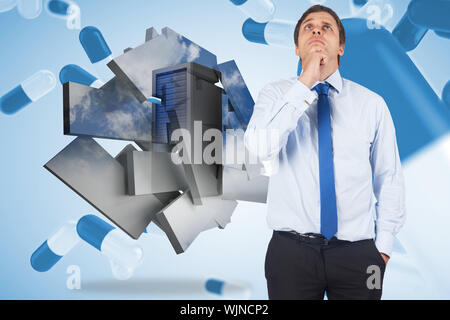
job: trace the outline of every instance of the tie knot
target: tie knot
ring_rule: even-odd
[[[328,93],[330,86],[328,83],[319,83],[313,88],[318,94],[319,95],[323,94],[328,95]]]

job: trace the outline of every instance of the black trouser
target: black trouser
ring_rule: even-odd
[[[268,246],[265,262],[265,274],[267,281],[269,299],[323,299],[325,291],[329,300],[334,299],[380,299],[382,294],[382,285],[386,265],[372,239],[350,242],[332,241],[328,244],[312,244],[288,237],[282,232],[274,232]]]

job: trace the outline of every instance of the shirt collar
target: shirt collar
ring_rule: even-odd
[[[323,81],[318,81],[314,84],[312,88],[313,88],[319,83],[328,82],[339,94],[342,89],[342,81],[343,81],[339,71],[339,68],[337,68],[335,72],[331,74],[328,78]]]

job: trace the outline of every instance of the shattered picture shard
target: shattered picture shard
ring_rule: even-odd
[[[147,32],[146,41],[145,43],[113,59],[108,65],[115,74],[124,81],[127,81],[138,100],[143,102],[153,95],[153,89],[152,76],[153,70],[176,65],[188,62],[196,62],[207,67],[214,68],[217,64],[217,60],[215,55],[186,38],[167,27],[161,29],[161,35],[158,35],[154,28]]]
[[[232,60],[218,65],[217,68],[221,73],[221,82],[234,110],[236,116],[245,129],[253,112],[254,101],[237,66],[234,60]]]
[[[182,194],[170,203],[157,214],[157,223],[167,235],[173,247],[177,254],[184,252],[198,235],[201,232],[211,228],[219,227],[224,228],[238,203],[233,200],[222,200],[220,196],[203,198],[203,206],[197,206],[193,205],[188,191]]]
[[[137,197],[131,197],[126,194],[126,179],[125,170],[119,162],[108,153],[95,141],[91,138],[85,137],[79,137],[74,140],[44,166],[48,170],[93,206],[134,239],[137,239],[154,217],[155,213],[165,206],[154,194]]]
[[[68,135],[87,136],[114,139],[151,142],[151,124],[152,118],[151,107],[151,103],[147,102],[141,103],[132,95],[127,85],[117,78],[113,78],[100,89],[93,88],[73,82],[68,82],[63,85],[64,97],[64,134]]]

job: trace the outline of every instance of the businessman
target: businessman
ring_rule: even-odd
[[[329,7],[314,5],[300,17],[294,32],[295,51],[301,60],[302,71],[301,76],[269,83],[260,92],[244,138],[246,148],[266,165],[277,162],[279,168],[271,175],[269,185],[267,223],[274,231],[266,252],[265,269],[269,299],[323,299],[326,293],[327,299],[381,299],[384,274],[393,246],[395,236],[405,221],[404,182],[393,123],[388,107],[382,97],[357,83],[341,77],[339,70],[339,59],[344,54],[345,30],[338,16]],[[277,131],[279,140],[262,150],[255,141],[262,136],[258,131]]]

